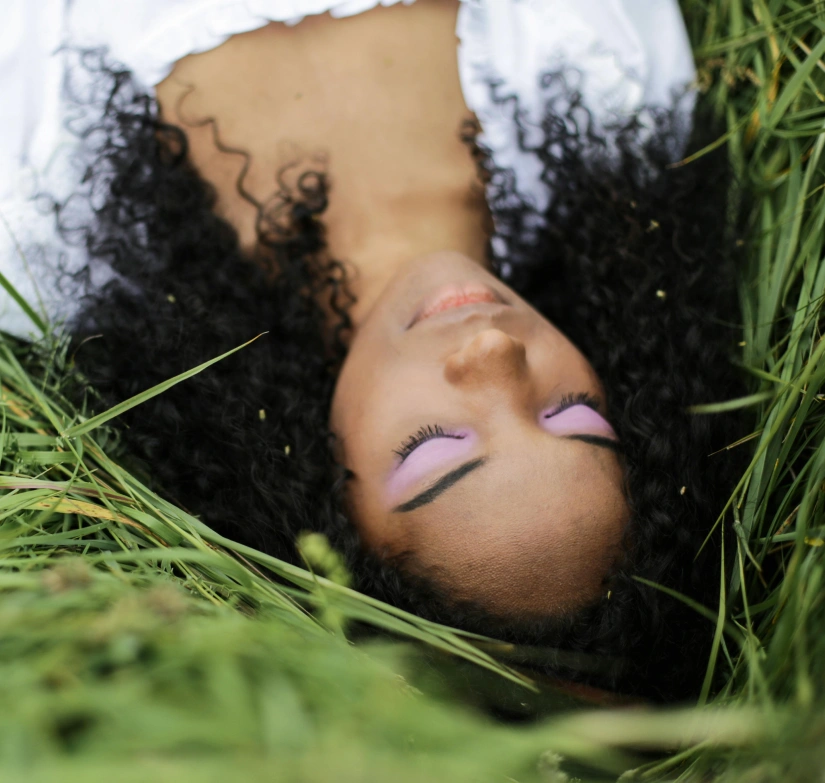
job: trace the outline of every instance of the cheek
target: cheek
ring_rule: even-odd
[[[586,358],[564,335],[549,324],[544,324],[537,330],[528,348],[528,360],[534,372],[538,385],[547,393],[552,393],[561,388],[577,392],[588,392],[600,398],[605,396],[604,388],[597,374]]]
[[[369,430],[370,425],[381,411],[382,401],[392,396],[393,389],[387,385],[387,378],[392,369],[387,370],[386,365],[362,351],[350,353],[338,377],[330,408],[330,427],[337,436],[348,442],[356,440],[358,434]]]
[[[336,435],[350,441],[367,441],[372,444],[381,443],[388,452],[397,445],[394,441],[388,442],[388,436],[392,434],[401,439],[407,432],[397,433],[400,425],[416,427],[430,423],[427,418],[443,398],[442,369],[434,365],[402,358],[396,353],[385,356],[358,356],[344,366],[339,376],[330,410],[330,427]]]

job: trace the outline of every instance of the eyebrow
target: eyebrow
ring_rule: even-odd
[[[474,471],[483,466],[487,461],[486,456],[466,462],[443,476],[431,486],[409,500],[391,509],[395,513],[405,513],[419,508],[432,502],[443,493]],[[623,451],[619,442],[605,437],[586,434],[563,436],[568,440],[577,440],[622,454]]]
[[[606,437],[596,435],[584,434],[563,435],[564,439],[571,440],[576,440],[593,445],[611,450],[619,455],[624,455],[624,451],[620,442]]]
[[[411,511],[430,503],[469,474],[481,467],[487,462],[487,458],[482,457],[466,462],[443,476],[431,486],[408,501],[399,505],[391,510],[396,513],[403,513]]]

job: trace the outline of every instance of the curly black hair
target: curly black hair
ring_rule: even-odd
[[[732,248],[726,202],[729,179],[723,156],[706,156],[689,165],[669,167],[673,136],[664,117],[655,133],[630,123],[608,145],[594,132],[574,90],[561,90],[564,101],[549,101],[537,143],[535,127],[520,142],[538,155],[555,196],[542,216],[516,195],[511,172],[495,169],[489,155],[475,147],[488,189],[497,234],[507,248],[508,284],[566,333],[588,358],[608,389],[608,413],[623,445],[627,494],[632,511],[623,560],[610,576],[608,593],[595,605],[568,617],[525,622],[451,600],[448,591],[403,560],[384,562],[363,549],[342,508],[346,471],[333,460],[327,417],[349,323],[345,268],[326,252],[323,218],[328,186],[322,172],[307,172],[285,204],[290,220],[272,220],[261,204],[256,251],[243,253],[234,229],[214,212],[216,196],[188,161],[186,133],[159,120],[155,101],[135,84],[128,71],[99,61],[95,77],[107,84],[96,119],[82,132],[94,145],[85,180],[91,184],[89,219],[78,226],[67,203],[54,205],[64,236],[84,246],[90,262],[108,264],[117,275],[102,288],[87,293],[81,312],[71,323],[77,364],[88,380],[96,407],[109,406],[265,332],[264,336],[243,350],[123,416],[124,435],[131,451],[143,459],[158,487],[220,533],[291,562],[300,562],[294,543],[300,531],[322,531],[346,557],[359,590],[431,619],[526,645],[546,645],[603,656],[617,664],[590,674],[556,663],[554,673],[662,700],[690,698],[703,676],[713,626],[677,599],[636,579],[642,577],[714,608],[718,597],[721,532],[708,537],[733,485],[737,465],[728,452],[713,456],[736,438],[735,418],[690,414],[689,406],[729,397],[740,384],[729,361],[740,335],[729,324],[737,320]],[[331,336],[318,303],[321,292],[331,293],[340,324]],[[519,123],[518,102],[505,97],[515,119]]]

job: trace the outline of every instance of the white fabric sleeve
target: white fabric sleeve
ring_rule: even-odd
[[[212,50],[233,35],[257,29],[272,21],[295,25],[307,16],[329,12],[335,18],[355,15],[379,6],[391,6],[400,2],[409,5],[415,0],[128,0],[113,6],[112,0],[73,0],[69,22],[69,33],[73,44],[83,46],[98,46],[105,41],[112,59],[126,64],[144,87],[154,87],[168,75],[176,61],[187,55]]]
[[[37,267],[35,259],[27,256],[27,249],[35,247],[52,235],[52,220],[38,212],[30,197],[37,189],[55,151],[60,143],[62,124],[60,117],[60,93],[63,73],[61,57],[54,55],[63,40],[65,0],[4,0],[0,30],[0,189],[0,270],[34,309],[51,313],[55,299],[61,299]],[[33,324],[4,289],[0,289],[0,328],[20,336],[27,336],[35,331]]]
[[[610,140],[611,129],[638,115],[645,132],[645,109],[674,109],[683,121],[674,129],[683,133],[673,148],[673,156],[678,158],[688,137],[694,96],[689,88],[695,76],[692,54],[677,0],[465,0],[458,13],[459,69],[465,100],[478,117],[482,130],[479,141],[490,150],[496,167],[513,170],[518,193],[541,212],[546,208],[552,195],[548,186],[541,182],[541,167],[535,155],[520,149],[513,101],[498,102],[491,97],[491,84],[497,98],[517,98],[520,119],[528,144],[537,143],[530,132],[537,137],[548,98],[558,97],[558,86],[541,81],[544,74],[565,71],[589,112],[596,132]],[[651,121],[646,131],[654,131]]]

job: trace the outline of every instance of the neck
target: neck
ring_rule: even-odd
[[[216,191],[216,211],[236,227],[242,248],[255,249],[258,210],[238,192],[238,183],[260,204],[277,204],[284,194],[294,197],[300,174],[320,168],[329,179],[329,201],[323,216],[329,254],[349,267],[352,293],[359,299],[350,314],[359,325],[399,267],[426,253],[442,249],[457,250],[481,263],[485,256],[488,217],[476,164],[466,141],[472,116],[463,98],[456,58],[458,0],[416,0],[415,4],[381,7],[339,20],[325,14],[308,17],[296,26],[275,23],[232,37],[217,48],[183,58],[156,90],[164,119],[186,129],[190,161]]]
[[[349,290],[357,299],[348,312],[356,332],[390,281],[394,278],[401,268],[430,253],[440,250],[458,251],[486,267],[490,218],[481,188],[469,199],[467,186],[450,191],[402,193],[383,197],[373,196],[360,201],[358,210],[352,209],[346,201],[340,206],[331,198],[329,212],[326,216],[327,240],[330,256],[343,262],[347,271]]]

